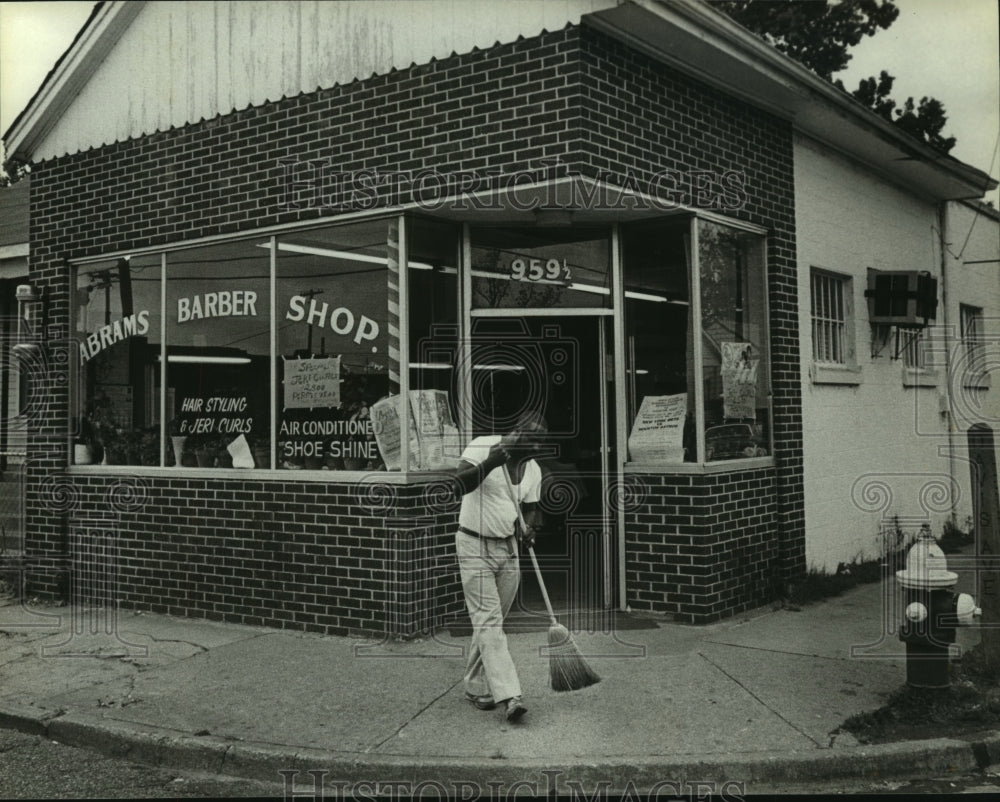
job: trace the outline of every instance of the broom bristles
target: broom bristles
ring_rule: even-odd
[[[550,668],[550,686],[557,692],[581,689],[600,682],[600,678],[586,663],[572,639],[568,630],[563,626],[556,623],[550,627],[548,635]]]

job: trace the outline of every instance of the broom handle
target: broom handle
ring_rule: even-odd
[[[558,623],[553,610],[542,576],[539,565],[532,546],[528,546],[527,549],[533,565],[542,595],[547,611],[553,625]],[[521,526],[522,532],[526,532],[526,525],[512,482],[507,465],[503,464],[502,470],[511,499],[514,504],[518,520]]]

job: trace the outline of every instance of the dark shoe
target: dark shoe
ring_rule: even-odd
[[[508,723],[516,723],[523,717],[527,710],[521,697],[512,697],[506,701],[506,712],[505,716]]]
[[[487,711],[492,710],[496,707],[496,703],[492,696],[486,695],[479,696],[466,692],[465,696],[468,701],[479,710]]]

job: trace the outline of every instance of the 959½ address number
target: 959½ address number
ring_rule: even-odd
[[[571,272],[565,261],[553,258],[545,260],[538,258],[514,258],[510,264],[510,276],[515,280],[540,281],[571,281]]]

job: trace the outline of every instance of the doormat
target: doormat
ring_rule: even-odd
[[[559,623],[568,628],[571,634],[659,629],[659,623],[654,619],[636,616],[622,611],[557,611],[556,616]],[[551,623],[545,612],[512,611],[505,620],[504,631],[509,634],[519,634],[547,632]],[[467,617],[446,622],[444,628],[452,637],[468,637],[472,635],[471,623]]]

